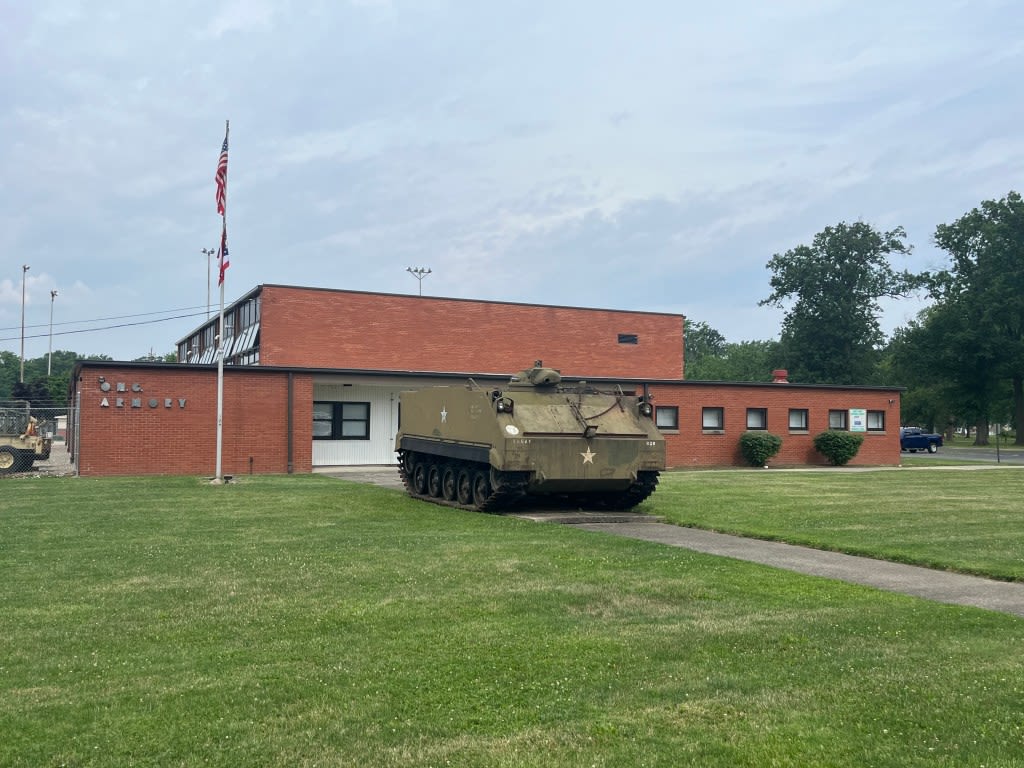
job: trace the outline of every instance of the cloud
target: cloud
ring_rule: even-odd
[[[274,4],[266,0],[230,0],[223,3],[217,12],[213,15],[208,24],[197,33],[198,40],[217,40],[230,33],[245,31],[255,27],[260,28],[270,27],[275,14]]]
[[[70,0],[45,0],[15,7],[0,34],[0,165],[0,248],[14,256],[0,280],[0,304],[20,310],[20,257],[68,294],[63,310],[82,318],[206,303],[207,259],[200,253],[220,236],[211,180],[226,118],[231,119],[228,300],[263,282],[413,293],[406,266],[432,267],[423,289],[436,295],[677,312],[708,322],[734,340],[771,337],[778,317],[756,303],[768,293],[765,264],[772,254],[807,242],[826,225],[860,219],[882,228],[905,226],[916,249],[906,266],[925,269],[944,258],[928,242],[936,224],[953,220],[985,199],[1003,197],[1024,174],[1023,106],[1011,95],[1024,72],[1024,45],[1012,2],[907,2],[881,8],[851,1],[691,4],[649,0],[630,7],[582,2],[493,4],[454,0],[290,4],[271,0],[94,7]],[[166,348],[195,325],[183,322],[96,335],[82,345],[123,359]],[[46,285],[32,283],[31,310],[46,312]]]

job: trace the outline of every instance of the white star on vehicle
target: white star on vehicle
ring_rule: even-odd
[[[593,464],[593,459],[597,454],[592,452],[589,445],[587,451],[580,454],[583,458],[583,464]]]
[[[443,405],[441,412],[440,411],[441,421],[442,423],[446,423],[447,413],[447,412],[444,406]]]

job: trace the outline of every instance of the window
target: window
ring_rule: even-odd
[[[790,409],[789,414],[789,427],[790,431],[806,431],[809,429],[808,424],[808,409]]]
[[[638,334],[623,333],[619,333],[618,336],[618,344],[631,344],[635,345],[638,344]]]
[[[885,412],[880,410],[874,411],[869,410],[867,413],[867,431],[885,431]]]
[[[655,424],[659,429],[668,430],[679,430],[679,410],[677,406],[655,406]]]
[[[246,302],[238,307],[238,325],[240,330],[243,330],[258,322],[260,313],[260,299],[257,297]]]
[[[747,430],[767,430],[767,408],[747,408]]]
[[[724,430],[724,408],[720,407],[704,407],[702,410],[702,430]]]
[[[313,438],[323,440],[370,440],[370,404],[366,402],[313,402]]]
[[[829,410],[829,430],[846,430],[848,421],[847,422],[848,414],[846,410]]]

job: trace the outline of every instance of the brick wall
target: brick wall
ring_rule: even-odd
[[[813,437],[828,429],[829,410],[862,409],[885,412],[885,430],[881,432],[863,432],[864,442],[850,465],[898,465],[900,461],[899,437],[900,409],[899,390],[812,387],[788,384],[710,384],[687,382],[678,384],[660,384],[649,388],[655,406],[679,406],[679,431],[666,434],[668,466],[675,467],[746,465],[739,448],[739,438],[747,429],[747,408],[766,408],[768,417],[767,431],[782,438],[781,451],[769,462],[769,466],[827,465],[827,461],[813,447]],[[702,411],[704,407],[724,407],[725,427],[721,434],[706,434],[702,428]],[[794,433],[789,430],[789,412],[791,408],[808,409],[808,429],[806,433]]]
[[[75,387],[81,394],[79,470],[83,476],[155,474],[213,476],[216,468],[216,368],[206,366],[89,363],[82,361]],[[767,408],[768,431],[782,438],[782,450],[769,464],[776,467],[826,464],[813,447],[813,437],[828,428],[828,410],[864,409],[884,412],[886,429],[882,433],[868,432],[853,465],[899,465],[899,390],[810,387],[801,385],[678,382],[652,384],[649,390],[656,406],[678,406],[680,430],[666,433],[669,467],[744,466],[738,442],[746,427],[746,408]],[[253,473],[282,473],[288,471],[288,371],[229,367],[225,369],[222,473],[230,475]],[[312,472],[312,424],[313,374],[306,372],[292,372],[293,472]],[[702,407],[724,407],[725,427],[721,434],[705,434],[701,427]],[[789,409],[808,409],[809,427],[804,435],[789,432]],[[109,392],[101,389],[100,376],[110,385]]]
[[[78,459],[81,476],[166,474],[214,476],[216,468],[217,375],[210,367],[91,366],[83,362],[76,386],[81,398]],[[253,473],[283,473],[288,471],[288,372],[225,368],[222,440],[222,474],[230,475]],[[312,375],[293,373],[293,470],[302,473],[311,472]],[[108,392],[102,388],[101,376],[109,386]]]
[[[636,377],[678,379],[683,377],[683,316],[669,314],[557,307],[313,289],[266,285],[262,291],[260,357],[262,365],[509,374],[528,367],[537,359],[569,376]],[[638,344],[619,344],[618,334],[636,334]]]

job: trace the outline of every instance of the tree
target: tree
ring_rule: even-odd
[[[1012,421],[1016,429],[1016,444],[1024,446],[1024,201],[1017,192],[1012,191],[999,201],[987,200],[952,224],[938,226],[935,233],[936,244],[951,256],[949,268],[930,275],[930,293],[941,308],[941,318],[958,333],[950,341],[959,347],[958,356],[948,370],[977,404],[978,441],[986,442],[992,404],[999,395],[999,381],[1008,382],[1012,393]]]
[[[721,333],[704,322],[687,320],[685,344],[685,378],[689,380],[708,381],[770,381],[772,370],[778,367],[779,346],[777,341],[749,341],[734,343],[727,342]]]
[[[741,381],[746,382],[771,381],[772,371],[777,368],[780,357],[779,342],[756,340],[725,344],[720,354],[716,356],[705,357],[694,370],[687,362],[686,371],[686,378],[690,380],[719,381]]]
[[[20,382],[20,358],[12,353],[0,351],[0,400],[19,396],[14,393],[20,391],[22,398],[40,402],[47,401],[62,403],[66,400],[71,372],[78,359],[101,360],[112,360],[108,355],[98,354],[83,355],[70,351],[58,350],[49,355],[24,360],[24,383]],[[24,392],[30,393],[31,397],[25,397]]]
[[[869,382],[876,368],[884,339],[878,320],[881,310],[878,299],[904,297],[923,282],[920,278],[906,271],[896,272],[887,259],[892,254],[909,254],[911,247],[905,243],[906,233],[901,227],[888,232],[878,232],[865,222],[841,223],[818,232],[810,246],[803,245],[772,257],[766,267],[772,271],[770,296],[759,304],[782,307],[793,301],[783,320],[781,340],[785,366],[794,379],[809,383],[851,384]]]
[[[937,324],[929,321],[933,308],[920,311],[917,319],[896,330],[885,349],[879,367],[878,380],[908,387],[901,401],[901,417],[903,425],[919,425],[931,432],[940,431],[950,432],[953,425],[963,420],[965,416],[961,398],[957,396],[954,385],[944,373],[940,357],[947,349],[940,338]]]
[[[886,370],[895,374],[895,381],[910,388],[903,399],[901,414],[904,424],[919,424],[933,431],[950,431],[954,425],[972,425],[977,427],[976,444],[987,444],[988,421],[994,416],[1004,418],[1009,414],[1008,389],[999,377],[992,340],[954,303],[933,305],[919,314],[918,319],[895,333],[885,355]]]
[[[49,404],[55,400],[53,399],[45,377],[38,377],[30,381],[14,383],[12,391],[12,399],[21,400],[26,400],[35,405],[43,403]]]
[[[132,362],[177,362],[178,356],[176,351],[163,354],[164,355],[157,355],[151,350],[149,353],[140,357],[134,358]]]
[[[726,339],[721,333],[704,322],[685,320],[685,353],[684,357],[685,373],[687,378],[696,379],[703,378],[699,373],[706,362],[723,354],[726,344]]]

